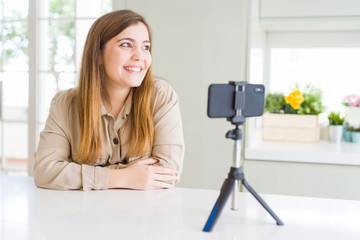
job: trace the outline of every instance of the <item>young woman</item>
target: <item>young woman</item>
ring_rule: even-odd
[[[88,190],[95,189],[122,188],[145,190],[151,189],[172,188],[179,179],[184,153],[184,144],[178,98],[171,86],[165,80],[153,80],[151,68],[151,37],[150,30],[143,17],[129,10],[121,10],[109,13],[96,20],[88,34],[84,49],[78,87],[57,93],[52,101],[50,112],[35,155],[34,182],[39,187],[54,189],[79,189]]]

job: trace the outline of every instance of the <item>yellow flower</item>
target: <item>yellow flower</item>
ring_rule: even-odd
[[[287,96],[285,98],[286,103],[290,104],[293,109],[299,109],[301,104],[304,100],[304,99],[301,94],[301,92],[297,89],[291,93]]]

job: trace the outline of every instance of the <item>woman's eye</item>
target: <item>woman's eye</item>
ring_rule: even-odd
[[[126,42],[124,43],[123,43],[119,46],[126,47],[130,47],[130,44]]]
[[[150,46],[149,45],[145,45],[144,47],[143,45],[143,49],[149,51],[150,50]]]

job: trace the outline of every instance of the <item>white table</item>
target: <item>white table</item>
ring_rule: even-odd
[[[286,226],[277,226],[271,217],[249,193],[239,193],[239,211],[230,210],[230,198],[212,233],[201,232],[203,227],[218,196],[219,191],[194,189],[176,188],[172,190],[138,191],[128,190],[84,191],[57,191],[36,188],[31,177],[0,176],[0,239],[5,240],[14,239],[18,240],[25,239],[59,239],[63,240],[76,239],[164,239],[168,240],[177,239],[195,240],[204,239],[239,239],[243,240],[270,239],[308,239],[347,239],[360,239],[360,201],[355,201],[269,195],[260,194],[263,198],[282,220]]]

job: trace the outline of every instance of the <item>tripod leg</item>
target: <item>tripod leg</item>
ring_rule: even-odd
[[[229,196],[231,194],[234,187],[234,180],[229,179],[225,179],[220,191],[220,194],[214,206],[206,223],[203,229],[204,232],[211,232],[216,222],[222,211],[223,207],[224,207]]]
[[[256,192],[247,182],[244,177],[244,179],[242,179],[242,181],[243,184],[246,188],[257,200],[267,211],[276,221],[277,225],[284,225],[284,224],[280,219],[271,209],[266,203]]]

